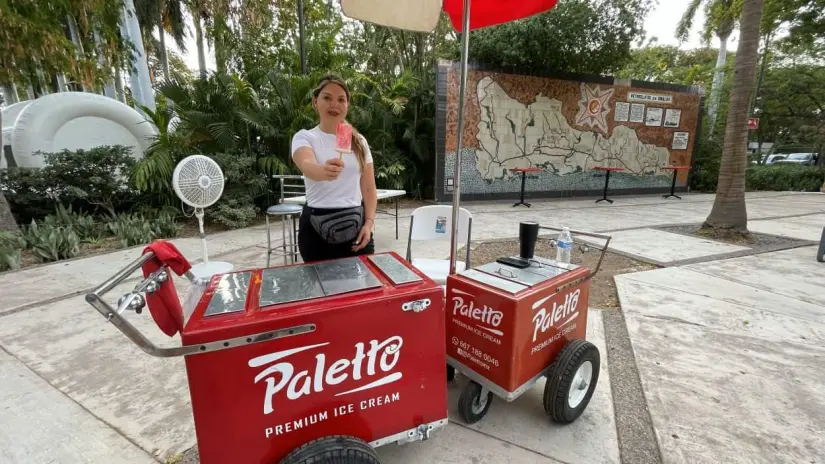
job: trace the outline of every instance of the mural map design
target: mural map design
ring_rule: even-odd
[[[476,150],[476,168],[484,179],[493,180],[510,176],[510,169],[517,168],[540,167],[556,174],[566,174],[591,170],[596,166],[610,165],[623,167],[626,171],[639,175],[663,175],[661,168],[669,162],[670,152],[665,148],[641,142],[633,129],[627,126],[617,126],[609,138],[597,132],[576,130],[568,122],[562,111],[562,102],[539,94],[531,105],[524,105],[510,97],[489,75],[480,81],[477,90],[481,113],[478,135],[480,148]],[[605,90],[581,83],[582,96],[576,121],[580,124],[607,130],[606,116],[611,112],[608,101],[613,94],[613,89]]]
[[[611,176],[610,189],[630,192],[669,189],[673,171],[662,168],[672,165],[690,165],[698,127],[702,93],[701,89],[641,82],[620,81],[602,76],[582,76],[580,80],[498,73],[474,69],[468,73],[466,108],[462,155],[462,193],[480,198],[517,194],[521,188],[521,174],[511,170],[519,168],[540,168],[527,178],[525,190],[543,196],[600,193],[604,185],[604,173],[593,169],[606,166],[622,168]],[[439,65],[438,91],[447,102],[438,109],[437,119],[443,148],[437,154],[437,200],[447,200],[454,188],[453,174],[457,143],[458,65],[442,61]],[[688,171],[679,171],[677,186],[686,186]]]

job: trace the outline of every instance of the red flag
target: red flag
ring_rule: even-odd
[[[470,9],[470,29],[474,30],[526,18],[549,10],[556,6],[557,0],[471,0]],[[444,0],[443,9],[449,16],[456,31],[461,32],[463,19],[463,0]]]

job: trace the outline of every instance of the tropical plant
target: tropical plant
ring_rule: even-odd
[[[471,57],[473,61],[505,69],[517,68],[521,72],[568,72],[598,74],[606,74],[618,71],[629,58],[632,44],[644,38],[644,19],[653,2],[649,0],[567,0],[560,3],[550,11],[521,20],[471,32]],[[458,48],[453,46],[453,58],[458,59]]]
[[[128,182],[128,177],[135,163],[131,148],[123,146],[100,146],[87,150],[64,150],[54,153],[35,153],[45,157],[46,165],[43,169],[43,176],[47,180],[50,196],[59,202],[66,203],[81,201],[95,208],[99,208],[111,216],[116,216],[118,206],[129,202],[134,192]]]
[[[721,98],[720,92],[725,74],[727,47],[728,41],[736,26],[742,10],[741,2],[737,0],[691,0],[678,25],[676,31],[677,39],[686,40],[693,25],[693,21],[700,7],[704,4],[706,20],[703,32],[703,40],[707,43],[712,35],[716,35],[720,42],[712,88],[708,114],[710,118],[710,134],[713,135],[715,129],[719,103]]]
[[[172,113],[163,108],[147,114],[160,129],[159,134],[133,172],[132,178],[137,189],[168,198],[167,205],[174,202],[169,181],[176,164],[187,155],[200,153],[215,157],[231,167],[225,157],[251,157],[253,171],[244,171],[245,180],[235,180],[240,185],[244,185],[247,193],[232,200],[235,208],[242,197],[247,200],[261,200],[262,190],[257,180],[260,175],[265,179],[277,174],[297,173],[297,168],[290,161],[291,140],[295,133],[316,124],[316,115],[311,106],[311,92],[322,73],[318,72],[303,76],[271,72],[251,82],[236,76],[216,73],[190,82],[170,82],[158,87],[163,97],[174,104],[174,115],[180,120],[173,129],[169,125]],[[390,187],[411,185],[403,174],[416,171],[416,166],[432,160],[433,132],[432,113],[419,115],[417,111],[431,95],[422,92],[420,81],[410,73],[403,73],[395,79],[380,78],[342,69],[342,75],[351,87],[352,101],[348,119],[367,138],[374,160],[379,184]],[[238,216],[222,222],[237,224],[246,221]],[[417,105],[410,109],[411,100]]]
[[[30,87],[34,97],[55,91],[55,82],[59,85],[65,83],[66,87],[59,90],[76,89],[99,90],[113,78],[113,68],[132,61],[129,42],[121,38],[119,32],[122,4],[119,0],[92,0],[81,2],[53,2],[46,0],[21,1],[17,0],[6,0],[0,8],[0,65],[0,82],[6,89],[14,89],[16,85]],[[16,102],[16,94],[9,103]]]
[[[134,0],[135,9],[142,32],[144,44],[148,55],[153,50],[160,65],[163,76],[167,81],[171,78],[168,54],[166,43],[166,33],[170,34],[181,52],[186,52],[185,40],[186,36],[184,14],[185,2],[181,0]],[[158,41],[155,44],[152,32],[157,29]],[[155,81],[160,80],[155,77]]]

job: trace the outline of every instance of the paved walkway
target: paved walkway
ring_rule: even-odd
[[[822,325],[825,309],[821,289],[825,267],[813,261],[814,248],[807,248],[622,276],[616,280],[628,326],[615,329],[610,321],[622,314],[592,309],[587,333],[603,353],[603,376],[590,407],[578,422],[566,427],[551,426],[540,406],[541,384],[513,404],[495,403],[486,419],[472,426],[463,425],[454,410],[462,380],[450,387],[451,424],[428,443],[379,449],[386,462],[524,463],[657,462],[660,451],[666,462],[790,462],[812,462],[809,457],[825,455],[825,446],[814,431],[825,429],[825,410],[814,390],[823,384]],[[0,275],[0,385],[0,424],[0,463],[81,462],[163,462],[196,444],[182,359],[156,359],[142,353],[85,302],[81,295],[138,256],[140,248],[133,249]],[[616,247],[658,260],[697,256],[712,261],[730,250],[649,228],[663,225],[700,223],[712,207],[713,196],[692,194],[679,201],[654,196],[618,197],[614,205],[595,205],[592,199],[534,201],[531,209],[513,209],[510,202],[461,204],[474,214],[473,239],[486,240],[517,237],[520,219],[614,234]],[[747,196],[751,230],[817,241],[825,224],[825,195],[760,193]],[[264,266],[265,229],[258,227],[209,236],[210,255],[242,267]],[[405,253],[409,211],[401,211],[399,240],[395,240],[394,219],[378,219],[375,248]],[[161,344],[177,343],[161,334],[146,314],[129,319]],[[418,256],[443,258],[449,254],[448,242],[413,248]],[[634,405],[632,381],[637,368],[650,413]],[[625,353],[604,341],[616,340],[614,330],[625,330],[633,344]],[[197,238],[174,241],[191,258],[201,254]],[[111,293],[114,299],[131,286],[126,283]],[[747,397],[748,392],[770,397],[767,401]],[[699,425],[703,416],[713,423],[709,427]],[[742,295],[745,303],[732,300],[732,294]]]

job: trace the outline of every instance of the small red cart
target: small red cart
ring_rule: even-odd
[[[164,242],[157,242],[136,261],[86,296],[87,301],[143,350],[156,357],[184,356],[201,464],[340,463],[379,463],[373,448],[390,443],[402,443],[428,439],[432,431],[447,424],[447,400],[444,336],[443,289],[393,253],[388,253],[285,267],[243,270],[213,277],[207,282],[196,282],[185,306],[193,312],[185,317],[171,278],[171,270],[189,277],[188,263]],[[146,304],[166,335],[181,334],[182,347],[158,348],[130,324],[124,314],[131,309],[139,313]],[[144,278],[112,308],[102,297],[142,267]]]
[[[546,377],[543,402],[546,413],[557,423],[569,423],[578,418],[587,406],[598,382],[601,356],[596,346],[585,340],[586,334],[590,280],[598,271],[610,240],[609,236],[571,230],[574,236],[587,236],[606,240],[595,270],[573,265],[560,264],[553,260],[537,257],[529,260],[529,267],[523,269],[495,262],[448,276],[446,309],[447,375],[451,380],[457,371],[470,379],[459,399],[458,410],[467,423],[477,422],[488,412],[494,394],[510,403],[535,385],[542,377]],[[555,227],[540,226],[541,229],[559,231]]]

